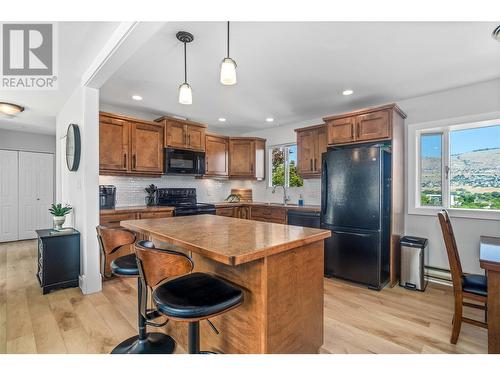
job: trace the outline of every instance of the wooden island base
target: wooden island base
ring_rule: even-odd
[[[195,254],[191,254],[195,264],[194,271],[206,272],[214,274],[234,283],[244,290],[244,303],[237,308],[221,315],[210,319],[220,332],[219,336],[213,331],[206,320],[200,323],[201,350],[219,353],[251,353],[255,354],[270,353],[318,353],[323,341],[323,241],[312,243],[292,250],[236,266],[229,266]],[[165,328],[166,332],[171,335],[180,346],[187,349],[187,323],[170,321]]]
[[[163,243],[173,244],[185,251],[194,260],[194,271],[210,273],[233,283],[244,291],[244,299],[241,306],[210,319],[219,331],[219,336],[214,332],[206,320],[200,323],[200,350],[221,353],[239,353],[252,354],[275,353],[317,353],[323,343],[323,297],[324,239],[331,235],[331,231],[210,215],[195,215],[169,218],[123,221],[121,225],[136,232],[139,237],[152,240],[161,248]],[[172,336],[181,347],[187,348],[187,333],[188,323],[171,321],[163,329]]]

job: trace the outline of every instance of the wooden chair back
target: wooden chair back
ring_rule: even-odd
[[[123,248],[131,246],[135,242],[136,238],[134,233],[124,228],[110,227],[100,225],[96,227],[101,256],[101,274],[104,277],[111,277],[111,273],[109,269],[109,259],[114,257],[110,256],[116,253],[120,250],[128,251],[130,250]]]
[[[135,245],[135,250],[138,261],[139,270],[142,278],[146,285],[153,289],[165,280],[191,272],[194,267],[192,259],[184,253],[172,250],[155,248],[153,243],[149,241],[138,241]]]
[[[447,211],[443,209],[443,210],[438,213],[438,216],[445,245],[448,257],[452,279],[453,285],[455,292],[460,292],[462,289],[462,277],[463,273],[458,250],[451,222]]]

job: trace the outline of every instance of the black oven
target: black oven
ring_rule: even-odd
[[[166,174],[178,174],[201,175],[205,174],[205,153],[186,150],[167,148],[165,151],[165,157],[164,170]]]

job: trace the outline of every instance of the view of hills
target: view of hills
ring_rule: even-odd
[[[471,151],[459,154],[451,155],[450,165],[451,207],[474,208],[500,209],[500,148],[491,148]],[[441,205],[441,159],[436,157],[423,157],[421,167],[421,188],[422,194],[421,201],[422,205]]]

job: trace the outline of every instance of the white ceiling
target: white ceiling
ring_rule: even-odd
[[[178,115],[220,127],[217,118],[224,117],[228,120],[223,126],[232,130],[247,131],[300,122],[351,109],[409,98],[500,77],[500,44],[491,38],[491,32],[498,24],[477,22],[427,23],[410,23],[284,22],[235,22],[231,24],[231,56],[238,64],[237,74],[238,82],[236,86],[222,86],[219,82],[219,67],[226,48],[226,22],[183,22],[169,23],[116,72],[101,90],[101,102],[141,111]],[[188,47],[188,81],[193,89],[193,105],[185,106],[177,103],[177,89],[183,80],[183,48],[174,35],[180,30],[192,32],[195,39]],[[354,95],[347,97],[340,95],[344,89],[354,89]],[[133,94],[144,96],[142,103],[131,100]],[[263,121],[268,116],[275,117],[275,123],[271,125]]]
[[[55,117],[59,110],[79,83],[82,75],[109,38],[119,22],[58,22],[58,29],[58,89],[53,91],[32,91],[18,90],[14,91],[0,90],[0,101],[11,102],[24,106],[26,111],[14,117],[0,117],[0,129],[4,129],[51,134],[55,134]]]

